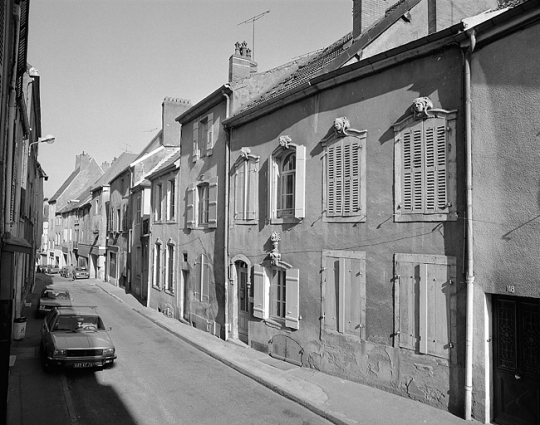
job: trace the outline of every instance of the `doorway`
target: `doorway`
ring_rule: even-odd
[[[249,291],[250,287],[249,283],[248,266],[244,261],[236,261],[235,264],[238,283],[238,291],[237,295],[238,299],[238,338],[247,345],[248,341],[249,307]]]
[[[502,296],[495,296],[493,304],[493,313],[494,397],[494,422],[501,425],[538,425],[540,421],[540,357],[538,353],[540,345],[540,304],[539,299]]]

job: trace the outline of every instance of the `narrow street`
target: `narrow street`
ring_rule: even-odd
[[[116,346],[118,358],[113,367],[105,370],[66,370],[47,375],[38,367],[33,368],[37,382],[43,381],[44,388],[61,388],[58,401],[69,413],[71,424],[90,425],[108,423],[121,425],[186,424],[225,424],[238,423],[261,424],[324,424],[329,423],[308,410],[278,395],[194,348],[140,315],[93,284],[93,279],[72,281],[55,275],[51,280],[70,289],[74,305],[95,305],[107,327],[112,327],[111,336]],[[39,365],[39,358],[35,355],[30,361]],[[32,316],[28,322],[40,320]],[[52,416],[50,423],[57,423]],[[30,404],[25,409],[34,409]],[[32,422],[22,422],[27,425]]]

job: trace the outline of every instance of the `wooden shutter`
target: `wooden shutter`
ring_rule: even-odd
[[[200,282],[201,288],[201,302],[209,302],[209,292],[211,276],[211,266],[206,256],[201,253],[201,284]]]
[[[253,315],[258,318],[264,319],[268,316],[267,301],[268,297],[265,282],[266,278],[264,270],[262,266],[256,264],[253,271],[254,279],[253,283],[254,287],[254,296]]]
[[[421,213],[424,211],[423,199],[422,195],[424,191],[424,184],[423,135],[423,125],[421,120],[403,131],[402,142],[402,168],[401,172],[402,176],[402,208],[404,213],[410,213],[414,212]]]
[[[325,327],[332,330],[337,330],[338,300],[336,296],[338,288],[336,285],[339,285],[339,277],[337,274],[339,271],[339,261],[337,258],[328,256],[329,257],[325,257],[325,269],[324,274],[325,280],[324,303],[324,309],[323,314]]]
[[[351,259],[347,262],[344,262],[345,267],[348,267],[348,271],[346,274],[346,279],[344,283],[344,332],[348,334],[364,337],[365,331],[365,260],[355,259]]]
[[[401,261],[396,263],[396,272],[399,277],[399,327],[396,328],[399,330],[399,346],[415,350],[417,349],[418,337],[417,321],[416,317],[418,313],[417,291],[417,282],[419,278],[419,272],[418,267],[414,267],[412,262]]]
[[[327,147],[327,185],[326,212],[327,216],[340,216],[342,212],[342,204],[341,206],[343,190],[342,185],[342,145],[341,140]]]
[[[192,230],[196,226],[195,219],[195,210],[196,192],[197,188],[195,184],[191,184],[188,188],[187,193],[187,198],[186,215],[187,227]]]
[[[234,216],[234,220],[242,220],[245,218],[246,190],[246,171],[247,161],[242,161],[236,169],[234,175],[235,185],[235,202],[234,209],[235,207]]]
[[[208,228],[217,228],[218,216],[218,178],[217,176],[210,179],[209,184],[209,189],[208,187],[209,192],[208,219]]]
[[[258,162],[257,162],[251,160],[247,162],[247,169],[246,188],[247,192],[246,199],[245,218],[248,220],[253,220],[257,219],[258,215],[258,204],[257,206],[258,198],[257,196],[258,192]]]
[[[299,269],[290,269],[286,271],[286,304],[285,325],[290,328],[295,329],[299,329],[300,316],[299,311]]]
[[[305,196],[306,174],[306,147],[302,145],[296,147],[296,164],[295,187],[295,217],[301,219],[305,218]]]
[[[360,193],[361,175],[360,164],[361,147],[358,139],[351,137],[347,137],[342,140],[343,146],[343,158],[342,162],[343,170],[343,188],[342,215],[345,216],[357,215],[359,212],[361,207],[360,202]]]
[[[193,124],[193,146],[192,161],[195,162],[197,161],[200,155],[199,146],[199,140],[198,142],[199,136],[199,123],[200,122],[196,121]]]
[[[208,115],[207,120],[207,124],[206,145],[206,155],[208,156],[212,155],[213,151],[214,141],[214,124],[213,113],[212,113]]]

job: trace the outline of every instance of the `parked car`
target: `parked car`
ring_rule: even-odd
[[[89,279],[90,275],[88,269],[87,271],[86,267],[76,267],[74,270],[73,275],[74,279]]]
[[[47,268],[47,273],[50,274],[58,274],[60,270],[61,269],[57,266],[49,265]]]
[[[67,289],[52,285],[47,285],[42,289],[38,303],[38,308],[37,310],[39,314],[46,314],[56,307],[72,306],[72,299],[68,290]]]
[[[68,267],[62,267],[59,272],[60,276],[67,278],[68,276],[69,271]]]
[[[103,368],[107,366],[111,366],[117,357],[114,345],[108,333],[112,328],[106,329],[104,323],[94,307],[85,307],[74,306],[70,307],[56,307],[45,317],[41,332],[40,354],[43,368],[47,373],[57,367],[74,368]]]

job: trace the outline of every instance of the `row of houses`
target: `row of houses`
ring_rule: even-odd
[[[401,0],[390,6],[381,1],[353,0],[353,31],[328,47],[271,70],[260,73],[247,45],[238,43],[229,61],[229,81],[195,104],[177,98],[164,100],[162,130],[138,156],[119,158],[70,203],[64,187],[49,202],[49,233],[42,260],[62,265],[72,263],[88,265],[93,276],[125,288],[149,307],[224,339],[236,339],[275,358],[373,386],[441,408],[464,418],[501,424],[537,424],[540,417],[540,361],[536,351],[540,335],[539,232],[539,175],[537,150],[540,86],[538,49],[540,1],[463,1]]]
[[[38,152],[43,142],[54,143],[54,136],[42,136],[41,119],[40,78],[39,71],[27,63],[27,52],[29,29],[29,0],[5,0],[0,3],[0,209],[0,424],[6,423],[11,341],[20,336],[14,333],[13,324],[18,319],[21,324],[26,295],[32,292],[34,285],[34,266],[40,250],[40,241],[43,230],[42,216],[43,184],[47,176],[38,160]]]

